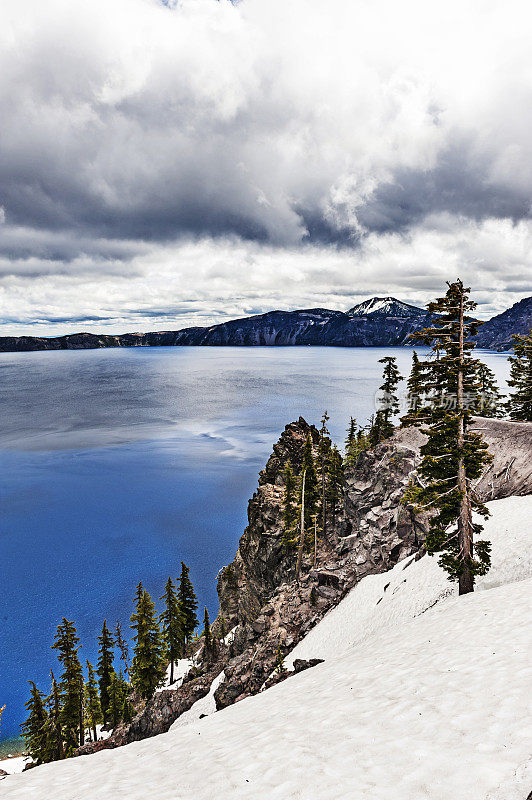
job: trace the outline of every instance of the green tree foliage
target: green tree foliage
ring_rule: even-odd
[[[125,674],[129,676],[129,648],[127,642],[124,638],[122,634],[121,626],[119,621],[117,621],[115,627],[115,643],[119,650],[120,654],[120,658],[124,663]]]
[[[28,716],[25,721],[21,726],[22,734],[25,741],[25,745],[26,751],[33,761],[37,766],[48,761],[47,748],[47,744],[46,723],[48,719],[48,713],[44,705],[42,693],[38,690],[34,682],[29,681],[30,689],[30,697],[24,706],[28,712]]]
[[[97,672],[99,679],[100,701],[101,708],[105,726],[109,723],[108,709],[109,705],[109,687],[113,671],[114,653],[114,640],[107,626],[106,620],[103,621],[102,633],[98,640],[99,644],[99,656],[97,664]]]
[[[383,440],[388,438],[393,434],[394,428],[392,421],[393,416],[399,412],[399,401],[396,393],[399,382],[403,380],[397,368],[396,358],[388,356],[379,360],[379,363],[383,364],[383,382],[379,388],[381,394],[379,400],[379,408],[375,416],[374,422],[370,431],[369,438],[371,446],[374,446]]]
[[[471,404],[472,411],[476,414],[486,417],[501,417],[504,413],[502,406],[502,397],[499,391],[494,373],[488,366],[479,361],[477,372],[477,384],[476,391]]]
[[[401,419],[401,427],[407,427],[420,424],[427,420],[429,412],[426,407],[426,397],[427,385],[426,370],[424,362],[420,361],[416,351],[413,351],[411,369],[410,374],[407,380],[407,397],[408,411]]]
[[[62,667],[63,671],[58,685],[61,703],[61,721],[67,755],[79,745],[83,744],[84,736],[83,711],[84,695],[84,684],[82,667],[78,657],[79,641],[74,623],[64,618],[58,627],[52,649],[56,649],[58,659]]]
[[[510,378],[507,383],[511,388],[510,398],[507,404],[507,408],[510,418],[515,421],[532,422],[532,329],[528,335],[513,335],[513,355],[509,357],[510,367]]]
[[[313,523],[313,517],[319,512],[320,496],[320,490],[313,450],[312,439],[309,432],[306,439],[303,453],[302,468],[302,474],[305,473],[305,500],[304,507],[305,527],[308,531]],[[300,486],[300,493],[303,487]]]
[[[296,482],[291,463],[288,461],[285,466],[284,475],[283,517],[283,542],[284,546],[287,551],[292,550],[295,545],[297,538],[298,508],[297,491]]]
[[[464,317],[477,306],[469,298],[469,291],[459,280],[449,284],[446,295],[429,304],[429,311],[437,314],[434,325],[416,335],[417,339],[437,350],[437,358],[427,365],[428,372],[433,372],[432,385],[445,390],[444,403],[432,405],[430,418],[424,431],[429,439],[421,448],[422,460],[418,470],[422,485],[407,490],[404,500],[416,509],[431,510],[430,529],[426,539],[426,550],[431,554],[439,553],[439,563],[447,572],[451,580],[458,580],[460,595],[474,590],[474,576],[484,574],[490,566],[489,541],[474,541],[474,537],[482,531],[482,525],[471,520],[473,509],[483,516],[488,516],[487,508],[477,499],[471,484],[478,479],[491,458],[480,435],[470,430],[471,412],[464,398],[474,396],[478,389],[477,376],[479,362],[472,358],[471,352],[474,347],[472,339],[479,324]]]
[[[189,569],[185,563],[181,561],[181,572],[179,580],[178,598],[181,611],[183,615],[184,646],[190,641],[198,624],[198,620],[196,613],[198,607],[198,603],[189,574]]]
[[[114,730],[122,720],[122,716],[124,708],[124,703],[127,699],[129,687],[124,679],[121,670],[118,675],[113,671],[111,675],[111,679],[108,690],[109,702],[107,713],[110,725]]]
[[[130,673],[132,685],[142,698],[149,699],[153,696],[156,688],[161,685],[164,679],[166,670],[165,647],[164,638],[157,622],[155,606],[148,592],[143,590],[142,595],[137,598],[135,611],[131,617],[131,628],[135,631],[133,656]]]
[[[185,637],[184,628],[184,614],[182,613],[175,586],[170,576],[165,584],[164,593],[160,599],[164,602],[164,610],[160,616],[159,620],[164,638],[166,650],[166,656],[169,660],[170,664],[170,684],[174,684],[174,665],[183,649]]]
[[[88,677],[85,688],[85,703],[87,722],[89,727],[92,731],[93,737],[93,741],[97,741],[97,730],[96,726],[103,722],[103,717],[101,709],[98,687],[95,674],[94,669],[88,659],[86,663]]]
[[[329,457],[332,445],[330,437],[330,433],[327,427],[327,422],[329,418],[326,410],[322,416],[319,434],[318,452],[320,485],[321,491],[320,506],[321,504],[321,529],[324,534],[326,530],[327,512],[327,492]]]

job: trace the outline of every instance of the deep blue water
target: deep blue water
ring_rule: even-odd
[[[256,486],[257,476],[285,424],[301,416],[318,425],[323,409],[328,408],[332,437],[341,443],[350,414],[363,421],[372,414],[381,371],[378,359],[392,350],[293,347],[285,348],[155,348],[0,354],[0,705],[7,704],[0,737],[16,735],[24,714],[28,678],[48,692],[50,667],[58,667],[50,646],[62,615],[76,621],[83,645],[80,657],[96,660],[96,641],[103,619],[128,625],[134,589],[140,579],[157,599],[169,574],[177,578],[180,559],[188,563],[201,604],[207,604],[212,618],[217,612],[216,575],[220,567],[231,560],[246,523],[247,500]],[[482,355],[503,382],[508,370],[505,355],[486,353]],[[408,374],[411,350],[394,348],[402,374]]]

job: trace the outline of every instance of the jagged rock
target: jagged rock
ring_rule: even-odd
[[[298,673],[307,669],[315,666],[320,663],[324,663],[324,659],[314,658],[309,660],[299,659],[294,659],[293,665],[294,673]]]

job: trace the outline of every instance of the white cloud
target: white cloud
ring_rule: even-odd
[[[48,0],[45,14],[38,0],[3,0],[0,23],[1,200],[8,224],[2,226],[0,273],[5,318],[21,322],[58,317],[109,316],[120,329],[158,319],[150,315],[185,296],[200,305],[199,320],[279,305],[342,305],[342,298],[390,290],[412,299],[425,299],[458,270],[481,291],[498,291],[490,306],[506,302],[531,274],[528,252],[532,188],[531,16],[525,0],[429,3],[418,0],[289,0],[181,0],[172,10],[153,0]]]

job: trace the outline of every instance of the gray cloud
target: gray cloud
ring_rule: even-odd
[[[32,325],[36,319],[84,321],[166,319],[163,284],[174,277],[204,307],[197,318],[212,320],[246,308],[265,309],[270,302],[340,304],[354,293],[377,291],[392,268],[399,271],[393,283],[410,297],[435,291],[441,264],[455,265],[457,253],[477,258],[472,271],[482,280],[495,273],[498,293],[517,293],[531,264],[524,243],[529,241],[532,191],[532,96],[527,77],[530,61],[524,0],[495,1],[483,10],[452,0],[441,8],[415,0],[369,4],[342,0],[240,0],[185,0],[165,6],[153,0],[49,0],[45,16],[38,1],[4,0],[0,24],[0,206],[0,274],[5,318]],[[85,312],[87,291],[104,307]],[[167,299],[169,314],[179,315],[172,297]],[[286,278],[286,263],[295,271]]]

